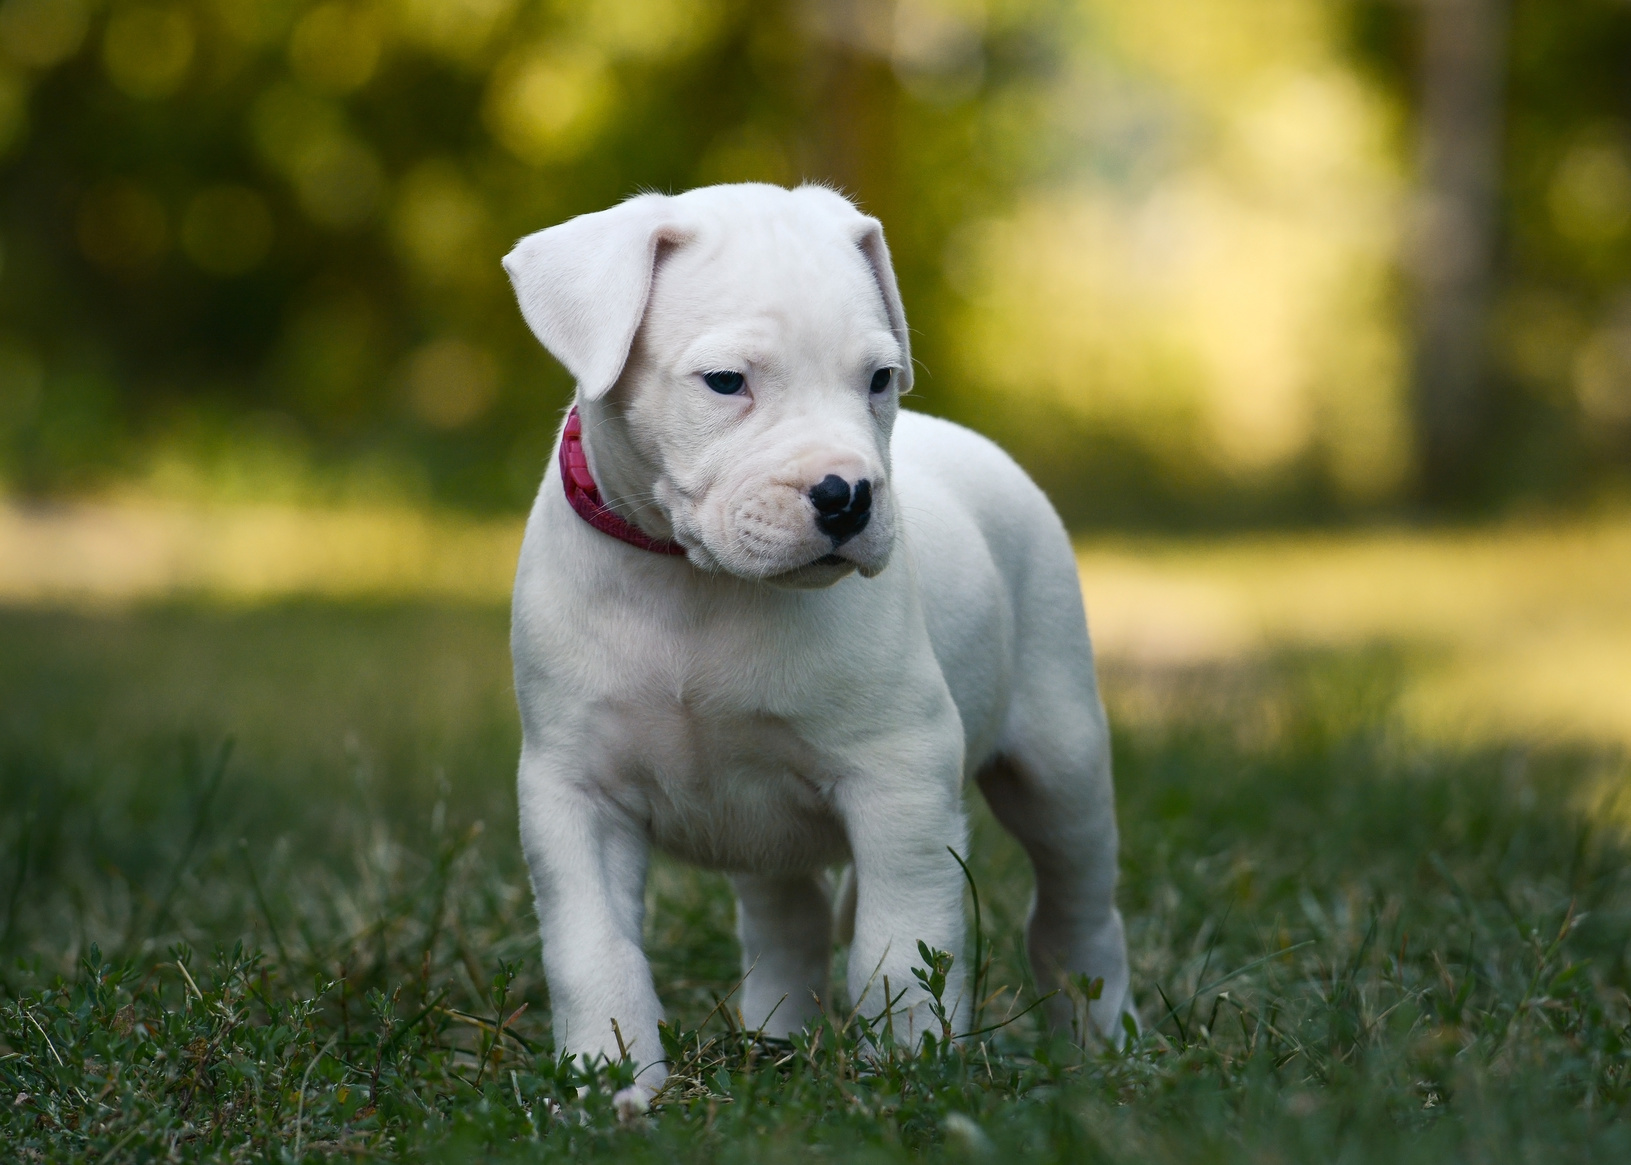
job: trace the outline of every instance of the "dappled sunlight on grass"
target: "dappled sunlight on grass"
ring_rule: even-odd
[[[1279,652],[1384,645],[1407,654],[1409,674],[1396,700],[1400,726],[1435,740],[1476,743],[1518,739],[1628,745],[1631,735],[1631,519],[1616,518],[1464,531],[1401,530],[1192,539],[1097,540],[1081,543],[1079,560],[1099,657],[1111,669],[1182,671],[1204,665],[1243,665]],[[72,604],[201,597],[237,603],[296,597],[445,599],[501,605],[507,600],[521,534],[521,519],[470,520],[400,508],[211,507],[126,501],[32,509],[0,507],[0,602]]]
[[[1288,651],[1385,646],[1405,654],[1409,666],[1397,701],[1401,726],[1435,740],[1470,743],[1526,740],[1631,745],[1631,524],[1622,519],[1543,527],[1252,537],[1189,542],[1147,541],[1082,545],[1078,559],[1099,655],[1110,665],[1179,670],[1246,661]]]
[[[0,505],[0,602],[125,602],[194,596],[233,601],[275,600],[296,596],[342,598],[435,598],[483,602],[504,602],[511,586],[522,527],[520,520],[473,521],[393,507],[312,509],[277,506],[215,506],[128,501],[29,508]]]

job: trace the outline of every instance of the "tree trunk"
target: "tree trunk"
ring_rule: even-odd
[[[1418,431],[1420,483],[1425,500],[1450,502],[1466,493],[1471,462],[1484,420],[1487,374],[1487,321],[1498,236],[1508,0],[1420,0],[1422,26],[1419,194],[1409,263],[1414,283],[1414,382]]]

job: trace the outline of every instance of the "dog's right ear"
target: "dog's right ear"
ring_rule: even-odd
[[[648,301],[659,244],[684,242],[690,232],[678,223],[666,195],[640,195],[608,210],[586,214],[521,239],[503,261],[525,319],[536,337],[572,374],[584,399],[595,400],[609,390],[620,376]]]

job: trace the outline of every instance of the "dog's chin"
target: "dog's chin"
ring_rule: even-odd
[[[788,571],[766,577],[764,581],[771,585],[787,589],[811,590],[829,587],[855,571],[858,565],[853,561],[830,554],[815,561]]]
[[[864,578],[871,579],[882,573],[889,561],[887,546],[882,554],[875,553],[875,547],[863,547],[852,544],[839,552],[830,553],[804,565],[764,578],[773,585],[796,589],[820,589],[830,586],[853,573],[858,573]],[[853,558],[847,552],[853,548],[857,552]]]

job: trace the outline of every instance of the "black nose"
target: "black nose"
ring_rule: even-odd
[[[841,511],[849,505],[851,494],[849,484],[842,478],[834,474],[829,474],[810,490],[810,498],[819,513],[823,515],[830,515]]]
[[[853,490],[845,480],[834,474],[829,474],[808,492],[817,513],[816,524],[821,531],[834,540],[835,546],[856,536],[864,530],[870,519],[871,490],[870,481],[863,479],[856,483]]]

